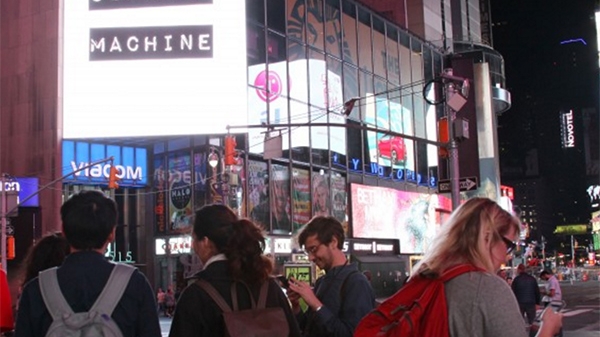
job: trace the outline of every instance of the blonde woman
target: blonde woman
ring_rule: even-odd
[[[423,259],[415,266],[416,274],[427,275],[440,275],[444,270],[459,264],[471,264],[484,270],[484,272],[469,272],[452,279],[444,285],[448,308],[449,329],[451,337],[477,336],[496,337],[527,336],[525,323],[516,300],[507,282],[496,275],[497,271],[516,247],[516,243],[520,232],[520,223],[518,219],[503,209],[495,202],[486,198],[472,198],[456,209],[448,220],[442,227]],[[544,313],[541,326],[536,336],[541,337],[549,337],[558,333],[562,324],[562,315],[549,310]]]

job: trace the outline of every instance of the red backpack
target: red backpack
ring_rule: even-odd
[[[463,264],[448,269],[438,278],[425,278],[417,275],[397,292],[362,319],[355,330],[354,337],[390,337],[394,336],[409,337],[449,337],[449,326],[446,299],[444,291],[444,283],[452,278],[471,271],[482,271],[482,269],[469,265]]]

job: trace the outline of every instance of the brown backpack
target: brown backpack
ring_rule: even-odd
[[[236,282],[232,283],[231,290],[231,296],[233,304],[233,310],[213,286],[204,280],[197,280],[196,284],[208,294],[221,309],[223,313],[225,327],[226,337],[289,337],[289,326],[284,312],[281,307],[274,307],[266,308],[266,300],[268,291],[269,281],[263,283],[260,290],[258,302],[255,301],[249,288],[245,283],[241,282],[248,291],[252,304],[252,308],[245,310],[239,310],[238,303]]]

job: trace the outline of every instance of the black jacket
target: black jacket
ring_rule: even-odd
[[[511,286],[517,300],[518,304],[539,304],[541,299],[539,287],[536,279],[532,276],[526,273],[521,273],[514,279]]]
[[[104,287],[114,267],[113,263],[107,261],[104,256],[96,252],[76,252],[69,255],[57,270],[57,277],[61,291],[74,312],[82,312],[90,309]],[[111,316],[125,337],[160,337],[161,334],[153,291],[145,276],[136,270],[133,274],[120,301]],[[44,337],[52,322],[52,318],[44,304],[37,276],[25,285],[20,300],[15,333],[15,337]]]
[[[171,326],[169,337],[179,337],[224,336],[224,323],[221,310],[205,291],[193,281],[182,293],[177,303],[175,314]],[[228,270],[227,261],[214,261],[206,269],[195,275],[193,279],[203,279],[213,286],[228,304],[232,308],[232,302],[230,289],[233,281]],[[288,300],[280,287],[274,280],[270,278],[266,307],[281,307],[284,311],[289,324],[290,336],[295,337],[300,336],[300,332]],[[251,303],[248,294],[243,285],[239,284],[238,293],[239,310],[250,309]],[[258,299],[260,286],[255,286],[250,288],[254,298]]]

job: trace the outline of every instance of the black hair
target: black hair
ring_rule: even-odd
[[[250,284],[259,284],[267,280],[273,269],[272,261],[263,255],[265,240],[262,229],[248,219],[240,219],[229,207],[219,204],[209,204],[196,211],[193,232],[198,240],[206,237],[212,241],[218,251],[227,257],[230,273],[235,280],[240,280]]]
[[[99,191],[86,190],[73,195],[61,206],[61,216],[63,228],[63,232],[67,240],[72,247],[79,250],[95,250],[103,247],[117,223],[118,213],[116,203]]]
[[[345,236],[342,224],[335,218],[330,216],[315,216],[307,223],[298,238],[298,243],[303,247],[309,236],[317,235],[319,242],[323,244],[329,244],[333,239],[334,236],[338,240],[337,247],[342,251],[345,238]]]
[[[34,245],[30,247],[23,263],[24,269],[24,276],[22,284],[23,286],[32,279],[38,276],[39,272],[46,269],[57,266],[60,266],[70,251],[69,243],[61,233],[52,233],[45,236]]]

